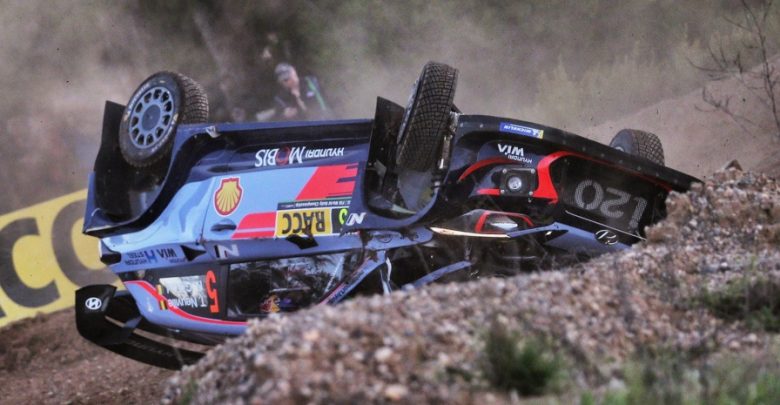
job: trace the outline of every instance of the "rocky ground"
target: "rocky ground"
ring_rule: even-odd
[[[544,336],[552,342],[571,364],[567,379],[570,392],[602,386],[615,378],[620,364],[639,350],[671,350],[679,353],[731,351],[745,353],[766,351],[774,336],[748,328],[744,322],[720,320],[695,299],[708,290],[716,290],[735,280],[759,276],[780,280],[780,186],[772,178],[730,169],[716,174],[687,194],[673,194],[668,201],[669,218],[648,231],[648,241],[624,252],[601,257],[578,266],[502,279],[487,279],[465,284],[436,285],[420,290],[354,300],[335,307],[318,307],[290,316],[253,323],[247,333],[213,350],[201,362],[174,375],[165,389],[164,402],[191,401],[195,403],[355,403],[397,401],[409,403],[463,403],[512,401],[515,396],[493,389],[484,377],[484,337],[491,325],[498,324],[527,336]]]

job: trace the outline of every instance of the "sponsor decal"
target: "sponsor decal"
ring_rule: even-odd
[[[260,311],[264,313],[278,313],[280,310],[280,305],[279,307],[280,300],[278,296],[274,294],[268,297],[260,306]]]
[[[544,134],[543,130],[532,128],[527,127],[512,123],[505,122],[501,122],[499,128],[500,131],[503,132],[513,133],[525,136],[534,137],[532,138],[542,139]]]
[[[366,212],[363,212],[359,213],[353,213],[348,216],[346,223],[347,226],[353,226],[358,224],[362,224],[366,214]]]
[[[302,201],[283,202],[278,204],[278,210],[303,209],[334,207],[348,207],[351,201],[351,198],[342,198],[340,199],[310,200]]]
[[[95,311],[99,310],[102,306],[102,301],[100,298],[96,297],[89,297],[85,302],[85,306],[88,310]]]
[[[331,209],[313,209],[309,210],[299,210],[281,211],[277,212],[275,236],[280,237],[285,237],[296,234],[314,235],[329,235],[333,233],[333,227],[331,215]]]
[[[124,253],[123,259],[124,257],[123,263],[128,266],[148,266],[164,264],[164,263],[173,264],[183,263],[187,260],[176,249],[169,247],[161,248]]]
[[[241,200],[243,194],[243,190],[240,185],[240,179],[237,177],[231,177],[227,178],[223,178],[219,186],[214,195],[214,205],[217,213],[221,216],[227,216],[233,213],[237,208]]]
[[[0,215],[0,293],[0,326],[41,313],[48,313],[74,306],[73,293],[78,287],[94,284],[117,284],[118,280],[100,261],[95,249],[97,239],[81,234],[82,220],[85,210],[86,189],[31,206]]]
[[[595,235],[597,240],[602,243],[606,245],[613,245],[618,243],[618,238],[617,234],[610,230],[604,229],[596,232]]]
[[[345,207],[338,210],[336,217],[337,217],[337,222],[333,222],[338,224],[340,225],[344,225],[346,221],[349,212],[348,208]]]
[[[499,152],[510,159],[530,165],[533,163],[531,159],[526,157],[525,156],[523,147],[519,147],[511,144],[502,143],[498,143],[497,146]]]
[[[162,290],[162,294],[167,300],[168,304],[180,308],[187,308],[194,309],[205,308],[209,305],[207,297],[205,283],[205,276],[194,276],[162,278],[159,281],[163,288],[157,291]]]
[[[300,147],[289,147],[265,149],[258,150],[255,155],[255,167],[280,166],[291,164],[300,164],[307,160],[325,158],[340,157],[344,156],[345,147],[335,148],[327,148],[309,149],[305,146]]]
[[[296,234],[318,236],[340,234],[342,226],[348,221],[348,207],[352,198],[335,198],[329,199],[281,202],[277,205],[278,211],[270,212],[249,214],[240,222],[236,231],[231,239],[263,238],[274,237],[282,238]],[[225,258],[231,256],[238,256],[238,248],[234,245],[226,246],[219,245],[215,247],[218,258]]]
[[[217,258],[239,257],[240,255],[239,249],[236,244],[232,244],[228,246],[224,245],[219,245],[215,246],[216,254]]]

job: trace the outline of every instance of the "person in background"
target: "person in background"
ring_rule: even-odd
[[[313,76],[306,76],[300,78],[295,68],[287,63],[279,63],[274,71],[280,90],[274,99],[276,113],[274,119],[288,121],[327,119],[331,117],[331,111],[324,98],[318,80]]]

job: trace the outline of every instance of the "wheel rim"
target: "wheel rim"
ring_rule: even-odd
[[[165,136],[173,126],[173,117],[175,113],[175,106],[173,96],[169,90],[161,86],[157,86],[146,90],[133,106],[129,118],[129,129],[130,139],[135,147],[143,149],[149,148],[159,143]]]

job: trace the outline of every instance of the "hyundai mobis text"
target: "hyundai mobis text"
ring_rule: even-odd
[[[333,304],[357,295],[418,288],[430,283],[511,274],[545,267],[548,263],[624,249],[644,238],[644,228],[664,217],[667,193],[687,190],[696,179],[664,166],[662,145],[654,134],[630,129],[619,131],[609,147],[545,125],[507,118],[464,114],[453,105],[458,70],[431,62],[424,67],[405,108],[379,97],[374,119],[286,123],[208,123],[208,101],[199,84],[179,73],[163,72],[151,76],[133,94],[126,106],[106,102],[100,148],[90,180],[84,232],[100,239],[100,258],[119,278],[125,289],[118,291],[115,285],[90,285],[76,292],[77,327],[84,337],[112,351],[157,366],[177,369],[200,358],[203,347],[244,332],[248,318],[262,318],[314,305]]]

